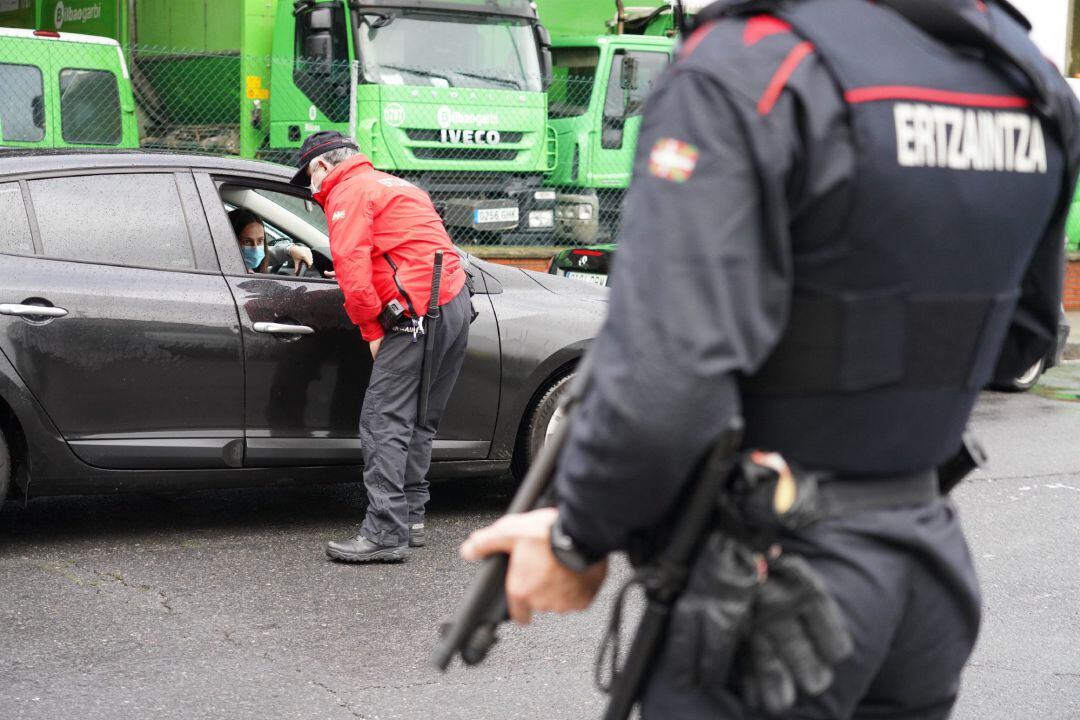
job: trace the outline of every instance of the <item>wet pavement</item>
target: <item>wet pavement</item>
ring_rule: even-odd
[[[471,529],[498,516],[514,488],[508,479],[493,478],[436,485],[430,510],[430,543],[403,566],[360,567],[330,563],[323,555],[323,542],[352,532],[361,508],[358,486],[320,486],[38,500],[25,509],[7,506],[0,516],[0,719],[341,718],[539,719],[599,717],[603,699],[592,687],[592,663],[614,584],[589,612],[570,618],[543,618],[530,629],[508,629],[485,666],[441,675],[426,667],[438,620],[452,610],[474,571],[456,558],[456,546]],[[1080,716],[1080,564],[1074,559],[1080,496],[1080,362],[1050,371],[1035,392],[1022,395],[986,393],[975,410],[974,423],[992,460],[956,493],[984,589],[984,627],[953,718],[1063,720]],[[625,566],[616,566],[615,579],[626,576]]]

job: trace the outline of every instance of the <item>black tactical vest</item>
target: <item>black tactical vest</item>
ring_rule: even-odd
[[[863,0],[800,0],[770,4],[769,11],[792,24],[795,33],[812,44],[846,100],[858,163],[850,216],[828,243],[806,247],[796,232],[792,239],[795,283],[788,329],[762,369],[744,382],[743,397],[748,446],[775,449],[803,465],[858,477],[924,471],[955,453],[976,397],[991,375],[1019,297],[1022,278],[1033,252],[1067,201],[1062,132],[1038,112],[1047,106],[1022,72],[965,48],[936,39],[890,10]],[[1046,74],[1047,86],[1067,94],[1067,86],[1027,40],[1022,26],[993,4],[985,10],[996,41]]]

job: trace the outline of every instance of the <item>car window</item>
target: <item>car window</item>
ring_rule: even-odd
[[[0,63],[0,134],[0,141],[36,142],[43,140],[45,123],[43,99],[43,83],[41,71],[35,66]]]
[[[262,189],[256,189],[255,192],[285,208],[325,234],[328,234],[328,226],[325,214],[321,207],[312,201],[302,199],[293,195]]]
[[[16,183],[5,183],[0,185],[0,218],[4,218],[0,225],[0,252],[7,253],[32,254],[34,251],[30,227],[20,186]]]
[[[65,69],[60,72],[60,97],[61,133],[65,142],[76,144],[119,145],[122,135],[122,125],[117,77],[112,72],[100,70]]]
[[[146,173],[53,178],[29,182],[31,197],[38,222],[44,254],[51,257],[94,262],[174,269],[190,269],[196,266],[184,212],[173,174],[152,174]]]

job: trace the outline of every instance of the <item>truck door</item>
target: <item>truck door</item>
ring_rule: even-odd
[[[624,188],[628,183],[645,100],[669,62],[669,56],[667,52],[618,49],[612,54],[607,86],[603,100],[603,111],[598,119],[600,126],[596,135],[598,141],[593,148],[594,167],[598,169],[597,176],[602,178],[598,184]]]
[[[65,42],[55,45],[53,68],[48,80],[58,101],[50,120],[53,132],[60,145],[71,146],[114,147],[137,147],[137,142],[133,103],[131,99],[129,80],[124,76],[117,46],[86,43]]]

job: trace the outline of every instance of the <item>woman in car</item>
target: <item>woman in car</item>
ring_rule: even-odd
[[[275,273],[291,260],[295,274],[300,274],[301,265],[305,265],[310,269],[313,265],[313,257],[310,249],[302,245],[283,240],[267,246],[265,229],[262,220],[249,210],[238,208],[229,212],[228,217],[237,239],[248,273]]]

